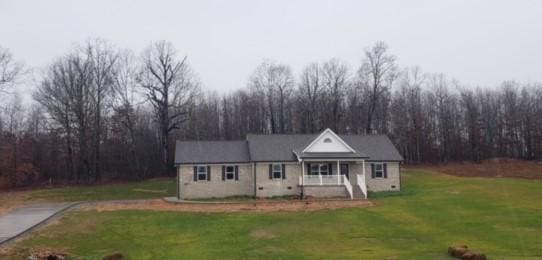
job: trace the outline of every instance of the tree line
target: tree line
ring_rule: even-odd
[[[473,88],[439,74],[425,73],[418,67],[400,67],[385,43],[379,42],[364,50],[358,66],[354,68],[337,58],[308,64],[296,75],[288,64],[264,61],[254,69],[245,87],[227,93],[205,90],[186,56],[181,56],[171,43],[163,41],[152,43],[139,54],[115,47],[103,40],[95,39],[76,46],[47,66],[35,82],[32,101],[25,105],[15,92],[18,80],[30,77],[28,72],[7,49],[0,47],[0,94],[3,100],[0,122],[0,185],[14,187],[46,182],[65,182],[88,183],[114,179],[141,179],[172,174],[175,140],[221,140],[244,139],[247,133],[270,134],[313,134],[329,128],[340,134],[387,134],[409,164],[471,160],[478,161],[494,157],[510,157],[530,160],[542,158],[542,85],[538,83],[525,84],[507,80],[498,86]]]

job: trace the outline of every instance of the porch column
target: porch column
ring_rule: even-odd
[[[365,170],[366,172],[365,167],[365,159],[362,160],[363,164],[363,176],[365,179]]]
[[[300,181],[302,187],[303,185],[304,187],[304,181],[305,169],[305,165],[303,159],[302,162],[302,168],[301,183]]]
[[[304,198],[304,182],[305,168],[305,164],[303,159],[301,164],[302,166],[301,184],[301,190],[300,199],[303,200]]]
[[[338,185],[342,184],[341,183],[341,178],[342,178],[340,170],[340,163],[338,159],[337,162],[337,167],[338,179],[337,177],[338,181]]]

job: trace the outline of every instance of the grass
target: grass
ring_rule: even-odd
[[[15,259],[32,247],[45,247],[61,249],[80,259],[101,259],[104,255],[118,251],[123,253],[127,259],[214,259],[264,258],[377,259],[447,259],[446,250],[450,244],[466,244],[473,249],[486,253],[490,259],[542,259],[542,181],[513,179],[463,178],[413,170],[403,173],[403,190],[399,192],[376,193],[370,194],[376,206],[362,209],[347,209],[311,212],[239,213],[194,213],[131,211],[97,212],[93,211],[71,212],[58,223],[39,231],[31,238],[14,245]]]
[[[0,192],[0,213],[8,210],[11,208],[25,204],[39,202],[87,201],[108,200],[142,199],[157,198],[175,195],[175,183],[173,179],[153,179],[145,181],[115,184],[84,186],[75,186],[23,191]]]
[[[133,182],[118,184],[113,184],[89,186],[74,186],[33,191],[27,199],[29,200],[52,201],[83,201],[106,200],[142,199],[155,198],[159,198],[167,196],[175,196],[175,181],[171,179],[152,179],[147,181],[137,182]]]
[[[138,182],[121,183],[101,185],[77,186],[60,187],[34,190],[18,191],[0,192],[0,215],[12,209],[27,204],[42,202],[88,201],[111,200],[145,199],[158,198],[169,196],[175,196],[175,180],[163,178],[161,179],[154,179]]]

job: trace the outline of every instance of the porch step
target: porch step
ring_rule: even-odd
[[[365,199],[365,196],[364,196],[362,191],[360,187],[358,185],[354,185],[353,188],[353,198],[356,199]]]

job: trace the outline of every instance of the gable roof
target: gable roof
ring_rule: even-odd
[[[328,150],[324,152],[331,151],[330,147],[337,152],[346,152],[355,153],[356,151],[345,142],[329,128],[327,128],[306,147],[303,149],[302,153],[318,152],[322,152],[321,150]],[[319,147],[321,151],[318,151]],[[331,141],[335,140],[336,142]]]
[[[250,157],[249,155],[247,141],[176,141],[175,164],[194,164],[217,163],[246,163],[250,162]]]
[[[346,143],[355,150],[355,153],[301,153],[320,134],[286,134],[260,135],[248,134],[246,141],[177,141],[175,160],[175,164],[220,163],[276,162],[297,161],[297,155],[301,155],[304,158],[364,158],[370,161],[403,161],[402,157],[386,135],[337,135]]]

